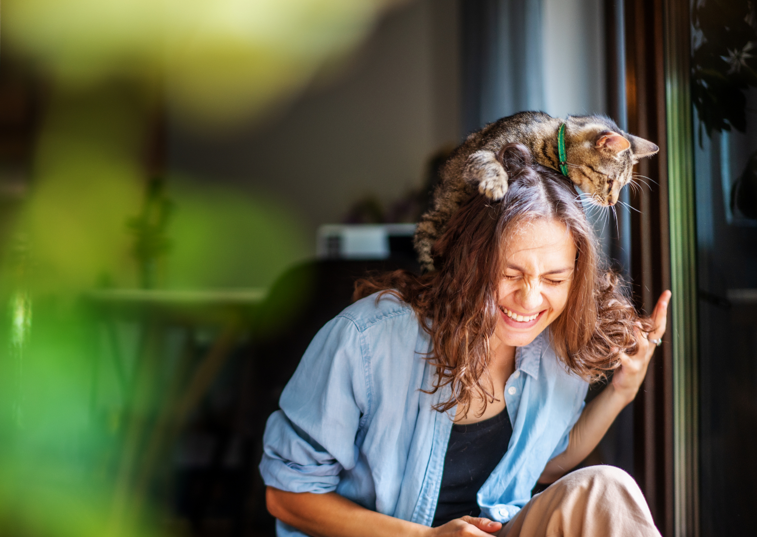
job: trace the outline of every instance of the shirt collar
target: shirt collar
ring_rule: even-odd
[[[517,348],[516,353],[516,369],[531,376],[535,379],[539,379],[540,362],[546,343],[546,330],[527,346]]]

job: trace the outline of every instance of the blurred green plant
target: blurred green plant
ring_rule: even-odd
[[[169,286],[174,289],[198,288],[227,288],[250,286],[268,287],[283,270],[306,257],[308,249],[303,225],[292,207],[262,192],[244,198],[234,191],[216,186],[201,186],[184,178],[177,176],[172,178],[172,198],[177,206],[171,222],[172,250],[168,260]]]
[[[139,265],[140,279],[140,286],[146,289],[154,288],[156,284],[157,265],[162,257],[170,251],[171,241],[166,234],[170,218],[174,205],[166,194],[165,180],[161,177],[153,177],[148,183],[141,213],[137,216],[127,219],[127,227],[134,237],[134,244],[132,252]]]
[[[143,513],[123,509],[114,527],[114,500],[145,504],[145,498],[134,498],[118,482],[125,472],[139,473],[139,443],[134,444],[135,461],[124,461],[125,421],[140,426],[155,422],[167,397],[157,378],[171,378],[171,359],[158,363],[143,394],[127,389],[122,402],[102,379],[115,376],[99,331],[102,318],[81,298],[99,282],[122,288],[165,286],[180,289],[269,285],[284,268],[307,253],[301,224],[290,207],[265,195],[241,195],[233,190],[203,186],[199,179],[163,176],[165,183],[149,182],[144,157],[151,121],[168,108],[172,118],[200,129],[254,122],[285,103],[315,79],[345,59],[371,28],[377,16],[398,0],[108,0],[8,0],[3,3],[3,52],[23,57],[45,82],[29,195],[12,234],[23,239],[23,263],[9,244],[4,244],[0,277],[0,297],[6,305],[0,325],[0,337],[7,342],[0,359],[0,535],[19,537],[125,537],[163,534],[161,505],[147,502]],[[134,342],[129,350],[145,356],[166,351],[148,340],[144,347]],[[147,319],[137,319],[149,336],[159,329]],[[139,362],[123,360],[133,380]],[[165,263],[165,277],[156,277],[157,262]]]

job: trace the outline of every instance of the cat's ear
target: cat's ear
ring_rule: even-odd
[[[626,134],[631,144],[632,150],[634,155],[634,159],[638,159],[652,156],[659,151],[659,147],[655,144],[639,137],[628,134]]]
[[[598,149],[606,148],[616,153],[618,153],[630,147],[631,143],[620,134],[613,132],[608,132],[601,135],[597,140],[595,146]]]

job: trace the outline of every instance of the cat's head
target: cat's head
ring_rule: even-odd
[[[620,190],[632,180],[632,167],[642,158],[649,157],[657,153],[659,149],[654,143],[624,132],[610,119],[602,116],[593,115],[589,116],[569,116],[566,121],[565,142],[569,178],[585,192],[591,196],[594,203],[605,206],[614,205],[617,201]]]

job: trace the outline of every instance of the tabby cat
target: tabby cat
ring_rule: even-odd
[[[472,134],[454,151],[441,171],[441,181],[434,194],[432,208],[422,216],[413,239],[421,266],[427,271],[433,271],[432,246],[441,235],[450,217],[464,201],[477,190],[493,200],[500,200],[507,190],[508,176],[498,159],[500,150],[509,143],[520,143],[526,146],[539,164],[560,171],[560,161],[558,147],[558,131],[563,123],[565,156],[563,166],[564,174],[599,206],[613,206],[617,201],[620,189],[632,180],[632,166],[642,158],[654,155],[659,150],[655,144],[624,132],[610,119],[599,115],[570,116],[564,121],[540,112],[523,112],[501,119]]]

